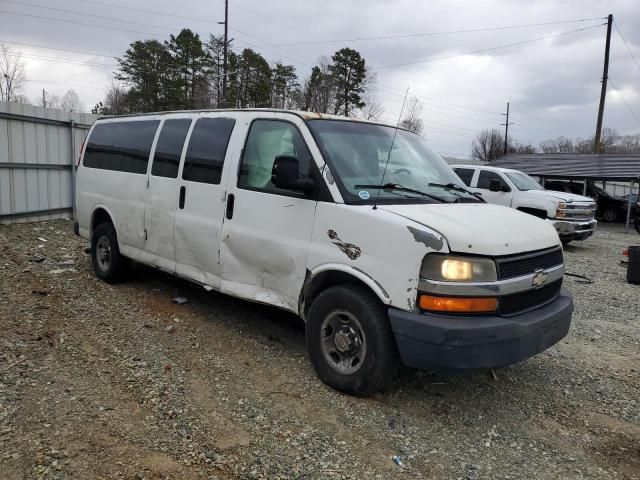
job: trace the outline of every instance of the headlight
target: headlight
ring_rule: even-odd
[[[489,282],[497,280],[495,263],[492,259],[481,258],[461,257],[436,254],[429,254],[424,257],[421,269],[421,277],[433,280],[463,282]]]
[[[560,202],[557,207],[556,214],[556,218],[565,218],[567,215],[565,208],[566,210],[566,203]]]

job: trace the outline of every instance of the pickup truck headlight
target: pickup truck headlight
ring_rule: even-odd
[[[566,207],[566,203],[562,202],[561,202],[557,204],[556,214],[556,218],[563,218],[567,217]]]
[[[429,254],[424,257],[421,268],[421,277],[441,281],[464,282],[489,282],[497,280],[497,276],[495,263],[492,259],[454,256],[435,254]]]

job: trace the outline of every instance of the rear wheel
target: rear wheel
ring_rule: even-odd
[[[317,374],[323,382],[336,389],[354,395],[369,395],[382,389],[390,380],[396,372],[399,365],[397,349],[385,307],[373,294],[361,287],[349,285],[338,285],[330,288],[323,292],[315,299],[308,312],[306,330],[306,343],[312,365]]]
[[[635,221],[635,228],[638,233],[640,233],[640,217],[637,217]]]
[[[111,223],[101,223],[93,231],[91,242],[91,253],[93,269],[97,277],[108,283],[115,283],[122,280],[125,276],[130,266],[130,260],[122,256],[120,253],[115,230]]]

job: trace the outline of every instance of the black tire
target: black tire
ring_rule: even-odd
[[[399,360],[396,343],[390,325],[386,309],[376,296],[362,287],[350,285],[337,285],[319,294],[312,304],[307,315],[306,334],[307,349],[314,370],[323,382],[339,391],[358,396],[370,395],[385,387],[398,370]],[[361,357],[355,364],[356,372],[340,372],[336,358],[327,353],[327,344],[331,343],[333,348],[339,350],[336,334],[331,338],[329,330],[337,331],[345,338],[344,328],[349,329],[348,323],[341,323],[346,317],[348,322],[351,317],[355,318],[359,328],[353,329],[362,335],[362,341],[352,341],[360,346],[364,345],[364,351],[360,351]],[[334,330],[330,325],[332,319],[343,327]],[[344,353],[335,351],[336,356]],[[346,333],[347,338],[351,333]]]
[[[91,251],[92,265],[96,276],[107,283],[116,283],[123,280],[130,267],[131,261],[127,258],[123,257],[120,253],[115,229],[110,222],[98,224],[93,231],[91,242]],[[108,254],[105,254],[105,248],[108,249]]]
[[[607,222],[612,223],[618,221],[619,217],[619,213],[617,209],[613,208],[609,208],[604,210],[602,216],[604,221]]]
[[[640,217],[635,220],[635,228],[638,233],[640,233]]]

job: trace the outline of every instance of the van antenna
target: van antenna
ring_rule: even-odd
[[[373,208],[374,210],[377,209],[377,203],[379,199],[380,192],[384,184],[384,180],[389,162],[391,153],[394,145],[395,140],[403,114],[406,101],[409,91],[409,86],[407,89],[403,101],[400,114],[395,128],[388,154],[380,184],[380,188],[377,189],[376,197],[374,201]]]

